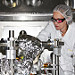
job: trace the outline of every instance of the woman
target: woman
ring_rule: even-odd
[[[53,20],[50,22],[49,23],[39,34],[38,37],[41,41],[46,41],[50,38],[48,37],[51,37],[51,39],[55,39],[56,38],[61,39],[64,43],[64,45],[61,49],[61,56],[59,60],[60,62],[59,63],[63,73],[65,73],[61,75],[74,75],[74,69],[73,64],[72,55],[75,54],[75,25],[73,21],[72,23],[72,13],[70,7],[62,4],[61,4],[59,5],[58,5],[54,8],[53,13],[53,17],[51,19]],[[41,60],[42,58],[45,59],[43,58],[48,59],[46,58],[50,59],[48,58],[49,56],[47,55],[50,55],[48,49],[46,52],[45,50],[41,56]],[[48,60],[47,61],[48,63]]]

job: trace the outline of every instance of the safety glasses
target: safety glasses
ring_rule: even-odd
[[[53,22],[62,23],[65,19],[66,18],[61,19],[57,18],[59,19],[56,19],[52,17],[51,19]]]

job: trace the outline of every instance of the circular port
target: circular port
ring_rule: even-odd
[[[26,5],[29,6],[35,6],[33,7],[37,6],[37,7],[43,4],[43,1],[41,0],[24,0]]]
[[[5,5],[5,6],[10,8],[14,8],[21,5],[21,0],[2,0],[3,5]]]

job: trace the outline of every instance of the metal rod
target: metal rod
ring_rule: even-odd
[[[10,63],[11,71],[11,75],[14,75],[14,70],[13,66],[14,62],[13,64],[13,60],[12,58]]]
[[[55,75],[55,54],[53,54],[53,75]]]
[[[14,30],[9,30],[9,35],[10,47],[11,58],[10,61],[11,73],[11,75],[14,75],[14,67],[13,69],[14,59],[13,61],[14,57],[13,59],[14,55],[14,52],[13,54],[14,50]]]
[[[59,56],[56,56],[56,75],[59,75]]]

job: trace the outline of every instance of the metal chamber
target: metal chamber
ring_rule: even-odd
[[[36,22],[36,20],[40,21],[43,20],[41,21],[46,20],[46,21],[50,20],[50,16],[52,15],[52,11],[55,6],[59,4],[65,4],[64,1],[60,0],[0,0],[0,20],[3,21],[24,21],[35,20]],[[8,2],[5,2],[6,1]]]
[[[15,31],[11,30],[9,32],[9,37],[7,41],[6,45],[8,48],[6,51],[6,57],[1,57],[0,60],[1,60],[0,63],[1,67],[0,65],[1,69],[1,74],[4,75],[8,74],[9,75],[9,74],[12,75],[29,75],[33,74],[31,75],[37,74],[42,75],[40,74],[45,74],[50,75],[48,74],[53,75],[59,75],[59,58],[61,50],[59,53],[59,51],[62,45],[64,45],[64,43],[57,39],[52,41],[43,42],[39,40],[39,39],[32,36],[28,35],[23,31],[20,31],[25,33],[21,34],[21,32],[17,39],[14,38],[14,32]],[[54,51],[53,49],[49,50],[52,51],[51,56],[50,54],[51,60],[51,61],[47,63],[43,63],[40,58],[41,53],[44,51],[45,47],[44,45],[48,45],[50,48],[54,48]],[[2,45],[2,43],[0,43],[1,47]]]

